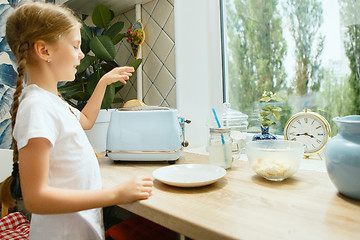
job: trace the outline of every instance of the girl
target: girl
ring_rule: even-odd
[[[93,150],[83,130],[92,128],[99,111],[106,86],[117,81],[126,82],[134,71],[133,67],[122,67],[116,68],[104,75],[99,82],[87,104],[81,112],[70,106],[58,96],[57,85],[59,81],[72,81],[76,72],[76,67],[84,56],[80,49],[81,40],[80,29],[81,25],[68,8],[37,2],[24,4],[19,7],[9,16],[6,26],[6,39],[18,62],[18,75],[12,110],[12,127],[13,131],[14,167],[12,175],[2,185],[1,196],[3,201],[10,207],[15,201],[11,199],[10,186],[19,173],[23,199],[27,210],[33,213],[31,221],[30,234],[30,239],[82,239],[86,240],[97,239],[104,239],[101,207],[128,203],[138,200],[148,198],[152,190],[152,179],[148,177],[137,178],[131,179],[110,189],[102,189],[98,163]],[[23,89],[23,80],[26,71],[27,86]]]

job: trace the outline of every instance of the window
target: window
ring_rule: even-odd
[[[306,107],[322,115],[330,122],[334,136],[337,130],[331,119],[337,116],[360,114],[360,14],[360,1],[356,0],[221,0],[223,28],[223,46],[225,73],[225,99],[229,101],[232,108],[241,111],[249,116],[249,132],[259,132],[258,114],[261,108],[259,100],[264,90],[273,92],[284,99],[280,103],[282,108],[280,121],[270,129],[273,133],[282,135],[285,124],[290,117],[297,112],[301,111]]]

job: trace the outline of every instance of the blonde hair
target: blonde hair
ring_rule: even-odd
[[[81,25],[78,19],[73,15],[72,11],[65,7],[49,3],[33,2],[27,2],[16,8],[8,18],[6,24],[6,40],[18,62],[18,74],[15,91],[13,97],[13,103],[11,111],[12,117],[11,125],[13,130],[16,121],[16,117],[19,104],[19,97],[23,89],[23,84],[26,68],[26,64],[30,59],[33,46],[36,41],[41,40],[48,42],[54,42],[75,28],[80,28]],[[12,175],[1,184],[0,195],[1,200],[4,205],[10,208],[15,206],[15,201],[10,189],[13,184],[17,184],[19,175],[18,166],[18,152],[16,140],[12,137],[13,143],[13,170]]]

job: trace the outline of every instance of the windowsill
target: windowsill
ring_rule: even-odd
[[[325,162],[323,155],[321,155],[322,161],[317,154],[307,159],[304,157],[300,165],[300,169],[305,170],[309,170],[321,172],[327,172]],[[187,152],[206,155],[210,154],[206,151],[207,150],[205,146],[201,147],[187,148],[184,150]],[[246,154],[241,154],[239,160],[247,161],[247,158]]]

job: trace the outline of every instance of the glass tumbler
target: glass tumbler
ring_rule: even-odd
[[[239,149],[236,143],[237,148],[234,152],[233,147],[233,141],[230,135],[230,128],[210,128],[210,134],[208,146],[209,156],[209,164],[216,165],[225,169],[231,168],[233,160],[233,154],[239,154]]]

